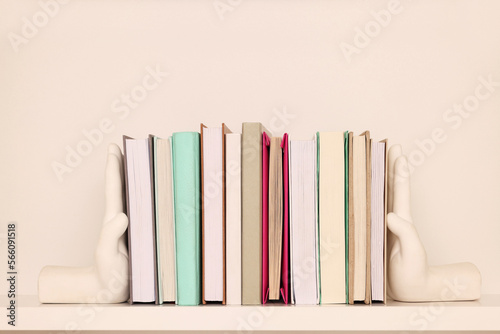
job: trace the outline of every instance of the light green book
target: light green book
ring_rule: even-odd
[[[176,275],[177,285],[176,304],[181,305],[198,305],[201,301],[201,213],[200,180],[200,135],[196,132],[179,132],[172,135],[172,144],[174,196],[176,263]]]

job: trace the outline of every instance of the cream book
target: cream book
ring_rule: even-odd
[[[371,173],[370,150],[370,136],[368,131],[359,136],[354,136],[349,132],[349,232],[349,303],[352,304],[357,301],[362,301],[368,304],[371,302],[371,283],[370,272],[371,268],[370,255],[370,219],[371,211],[370,207],[371,199]]]
[[[319,192],[320,267],[321,299],[322,304],[346,302],[346,288],[345,269],[346,265],[345,232],[345,165],[344,132],[318,132],[317,136],[318,146],[319,178],[318,182]]]
[[[225,169],[226,191],[226,287],[226,304],[231,305],[241,305],[241,213],[241,135],[237,133],[227,133],[225,136]]]
[[[154,192],[156,231],[156,254],[158,297],[157,303],[161,304],[164,302],[175,302],[176,293],[175,264],[175,239],[174,220],[173,197],[173,179],[172,166],[171,143],[170,138],[166,139],[159,138],[151,135],[153,147]]]

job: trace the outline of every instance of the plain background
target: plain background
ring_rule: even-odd
[[[24,18],[30,20],[41,8],[38,1],[0,1],[0,211],[1,263],[6,263],[5,244],[6,223],[14,220],[18,225],[18,294],[37,294],[37,276],[42,267],[49,264],[79,266],[90,265],[101,227],[104,208],[104,170],[108,143],[122,143],[122,135],[144,138],[151,133],[165,138],[175,131],[198,131],[200,122],[210,126],[225,122],[234,132],[240,132],[243,121],[260,121],[277,136],[286,131],[294,138],[311,138],[316,131],[352,130],[356,135],[369,128],[375,139],[389,138],[391,144],[400,143],[407,154],[419,149],[416,142],[430,137],[434,129],[441,128],[446,136],[412,173],[412,215],[431,264],[471,261],[479,267],[483,278],[482,294],[500,294],[500,266],[500,157],[497,150],[500,140],[500,86],[456,129],[442,119],[445,111],[474,93],[480,76],[500,82],[500,1],[400,1],[401,11],[348,62],[341,51],[341,42],[352,44],[357,31],[374,19],[371,12],[387,9],[388,1],[340,1],[252,0],[234,1],[221,20],[212,0],[182,1],[73,1],[60,7],[60,11],[16,52],[9,41],[9,33],[21,34]],[[95,129],[104,118],[109,118],[114,127],[70,173],[64,174],[61,183],[52,168],[54,162],[64,163],[68,146],[74,149],[85,137],[82,131]],[[169,71],[169,76],[124,118],[112,111],[112,103],[141,83],[148,67]],[[1,279],[0,294],[6,292],[6,281]],[[279,118],[285,110],[292,118]]]

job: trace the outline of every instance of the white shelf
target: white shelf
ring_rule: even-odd
[[[126,303],[102,305],[74,304],[40,304],[35,296],[22,296],[17,300],[16,317],[16,328],[9,327],[5,319],[0,323],[0,330],[39,330],[58,331],[93,330],[170,330],[174,331],[185,330],[245,331],[278,330],[345,330],[368,331],[415,331],[424,330],[443,331],[500,330],[500,295],[483,295],[480,300],[472,302],[432,303],[402,303],[391,301],[386,305],[377,304],[369,306],[365,305],[278,306],[222,306],[218,305],[188,306],[138,304],[130,305]],[[5,296],[1,305],[8,305]]]

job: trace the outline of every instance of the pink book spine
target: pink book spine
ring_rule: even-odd
[[[262,138],[262,187],[262,305],[267,302],[269,290],[269,275],[268,252],[268,199],[269,177],[269,153],[270,137],[263,131]]]
[[[288,305],[289,287],[289,279],[288,281],[289,273],[289,235],[288,231],[289,225],[289,202],[288,198],[289,190],[289,181],[288,158],[288,135],[286,132],[283,136],[283,139],[281,145],[283,153],[283,165],[282,163],[283,171],[284,200],[283,229],[283,238],[282,261],[282,286],[281,291],[284,303]]]

